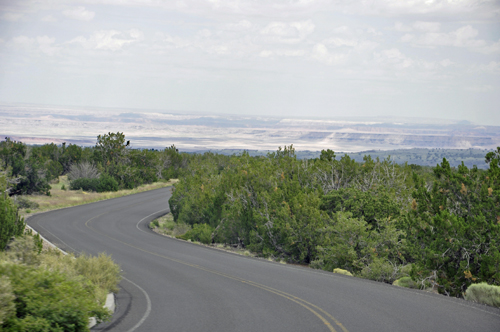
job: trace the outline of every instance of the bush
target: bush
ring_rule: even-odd
[[[151,222],[149,226],[152,230],[156,228],[156,232],[165,235],[178,237],[183,235],[187,232],[193,228],[189,225],[181,222],[174,222],[172,213],[169,213]]]
[[[114,191],[112,192],[118,191],[118,182],[112,177],[108,175],[102,175],[99,179],[99,183],[97,187],[97,192],[107,192]]]
[[[35,202],[33,202],[22,196],[13,196],[12,198],[17,207],[21,209],[37,209],[39,206],[39,204]]]
[[[97,192],[98,190],[97,189],[99,185],[99,179],[95,178],[79,178],[70,182],[70,189],[73,190],[78,190],[80,189],[86,191],[93,191]]]
[[[410,277],[403,277],[399,279],[398,279],[393,282],[393,285],[401,287],[416,289],[418,289],[420,288],[418,284]]]
[[[500,308],[500,286],[489,285],[486,283],[480,283],[478,284],[474,284],[468,287],[466,291],[465,298],[466,300],[484,304]]]
[[[9,279],[5,276],[1,276],[0,279],[0,327],[3,323],[3,322],[14,314],[15,314],[15,307],[14,302],[15,297],[12,292],[12,288]]]
[[[118,183],[115,179],[110,176],[102,174],[100,178],[79,178],[70,182],[70,190],[79,190],[99,192],[116,191],[118,190]]]
[[[375,258],[370,264],[366,266],[361,270],[360,275],[363,278],[377,281],[382,282],[390,282],[394,281],[397,274],[397,270],[388,262],[390,261]]]
[[[3,256],[3,258],[11,262],[15,263],[19,263],[32,266],[39,266],[41,261],[41,256],[39,253],[39,247],[36,242],[36,239],[31,236],[23,236],[17,238],[13,241],[8,244],[8,249]]]
[[[354,276],[348,271],[343,269],[337,268],[336,267],[333,271],[333,273],[334,273],[350,276]]]
[[[6,185],[4,177],[0,173],[0,242],[0,251],[4,249],[13,236],[18,236],[22,234],[25,228],[25,224],[23,218],[20,218],[18,214],[17,208],[12,200],[5,193]]]
[[[50,271],[37,267],[5,262],[0,265],[0,274],[7,276],[10,280],[13,293],[15,297],[14,302],[16,314],[6,318],[2,326],[2,331],[30,332],[43,331],[88,331],[88,325],[89,317],[94,316],[99,321],[109,318],[109,311],[96,302],[91,288],[87,283],[82,282],[82,280],[68,279],[66,275],[58,271]]]
[[[70,165],[70,169],[68,174],[68,178],[71,180],[75,180],[81,178],[86,178],[90,179],[99,178],[99,173],[96,167],[91,163],[87,161],[84,161],[77,164]]]
[[[195,224],[192,229],[187,232],[183,235],[178,236],[178,238],[186,240],[198,241],[204,243],[204,244],[208,244],[212,243],[212,234],[214,230],[212,227],[207,224]]]
[[[76,258],[75,265],[75,270],[78,274],[82,275],[92,282],[95,285],[106,290],[108,292],[118,292],[118,284],[121,280],[120,267],[110,258],[112,257],[102,253],[95,257],[89,256],[84,254]]]

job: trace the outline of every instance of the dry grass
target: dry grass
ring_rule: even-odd
[[[26,217],[33,213],[43,212],[62,208],[85,204],[108,199],[129,195],[170,186],[177,182],[177,179],[172,179],[167,182],[159,182],[143,185],[131,190],[122,190],[115,192],[105,192],[103,193],[87,192],[80,190],[75,191],[71,190],[61,190],[62,185],[69,189],[69,182],[66,176],[60,176],[59,183],[51,184],[51,196],[37,195],[29,196],[28,199],[39,204],[39,208],[35,209],[25,209],[21,210],[21,214]]]
[[[466,290],[465,297],[466,300],[488,305],[500,308],[500,286],[490,285],[484,282],[482,283],[472,285]]]

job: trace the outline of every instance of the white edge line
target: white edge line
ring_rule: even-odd
[[[121,277],[126,280],[138,288],[142,291],[146,298],[147,303],[147,307],[146,311],[141,319],[137,324],[127,331],[128,332],[132,332],[134,331],[141,326],[148,317],[150,315],[151,309],[151,301],[147,292],[141,287],[135,283],[128,279],[124,277]]]
[[[164,211],[169,210],[168,208],[166,209],[160,210],[153,213],[141,219],[136,225],[136,227],[139,231],[147,233],[147,232],[144,231],[139,228],[139,224],[147,218],[160,212]]]

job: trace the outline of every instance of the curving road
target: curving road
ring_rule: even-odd
[[[117,299],[117,309],[112,322],[93,327],[95,331],[337,331],[399,331],[483,331],[500,332],[500,310],[442,296],[330,273],[241,256],[160,236],[148,230],[147,225],[153,219],[167,212],[170,187],[129,196],[41,214],[30,217],[27,223],[62,249],[72,252],[85,252],[93,255],[103,252],[110,254],[122,266],[124,277]]]

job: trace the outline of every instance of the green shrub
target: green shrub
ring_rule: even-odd
[[[79,190],[99,192],[118,191],[118,183],[113,177],[106,175],[102,175],[98,178],[79,178],[72,181],[71,180],[70,187],[71,190]]]
[[[16,310],[16,314],[7,318],[2,325],[2,331],[31,331],[88,331],[88,320],[92,315],[99,321],[109,318],[109,311],[96,302],[90,285],[80,280],[68,279],[66,275],[58,271],[49,271],[44,268],[4,262],[0,267],[0,274],[5,275],[11,280],[12,291],[15,296],[14,302]]]
[[[14,314],[15,314],[15,308],[14,301],[15,297],[12,292],[12,288],[9,279],[5,276],[1,276],[0,279],[0,327],[3,323],[3,322]]]
[[[3,258],[8,261],[15,263],[19,263],[32,266],[40,266],[42,256],[39,254],[40,249],[36,239],[31,236],[27,235],[25,236],[19,237],[10,242],[8,246],[8,250],[4,253]]]
[[[324,261],[320,259],[318,259],[310,262],[309,267],[315,269],[323,269],[324,267]]]
[[[192,229],[188,231],[183,235],[178,236],[178,238],[186,240],[198,241],[205,244],[209,244],[212,243],[212,234],[214,230],[212,227],[207,224],[195,224]]]
[[[381,258],[374,257],[371,263],[363,267],[359,275],[360,277],[381,282],[392,283],[397,279],[404,277],[408,277],[411,273],[412,265],[410,264],[404,265],[400,265],[392,264],[389,260]]]
[[[102,174],[99,179],[99,183],[97,187],[97,192],[109,192],[114,191],[112,192],[118,191],[118,183],[113,177],[103,174]]]
[[[418,289],[420,288],[418,284],[410,277],[403,277],[399,279],[398,279],[393,282],[393,285],[401,287],[416,289]]]
[[[478,284],[474,284],[468,287],[466,291],[465,298],[466,300],[484,304],[500,308],[500,286],[489,285],[486,283],[480,283]]]
[[[20,218],[18,214],[17,208],[12,200],[7,196],[5,192],[6,188],[6,181],[4,176],[0,172],[0,241],[0,251],[4,249],[13,236],[17,236],[21,235],[24,231],[25,225],[23,218]]]
[[[17,207],[21,209],[37,209],[39,206],[39,204],[35,202],[33,202],[22,196],[13,196],[12,198]]]
[[[75,269],[78,274],[82,275],[92,282],[93,284],[110,292],[118,292],[118,284],[121,279],[120,268],[111,258],[112,257],[102,253],[95,257],[89,256],[84,254],[77,257],[75,263]]]
[[[336,267],[333,271],[333,273],[334,273],[350,276],[354,276],[348,271],[343,269],[337,268]]]
[[[79,190],[79,189],[87,191],[93,191],[97,192],[97,189],[99,185],[99,179],[95,178],[79,178],[70,182],[70,189],[73,190]]]
[[[171,213],[169,213],[157,219],[156,219],[150,223],[150,228],[154,229],[156,227],[156,231],[164,235],[173,236],[178,237],[183,235],[187,232],[193,228],[191,226],[182,222],[175,222]]]

